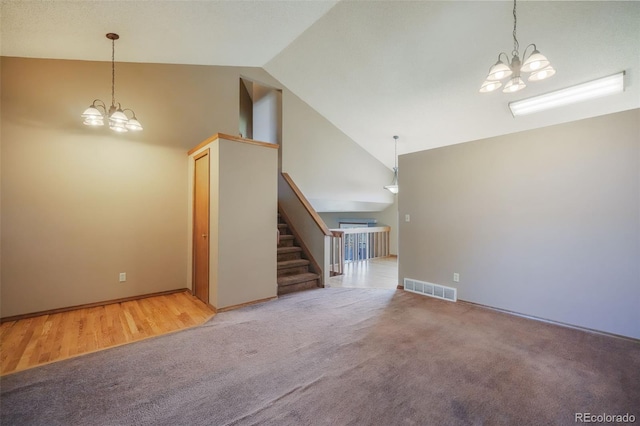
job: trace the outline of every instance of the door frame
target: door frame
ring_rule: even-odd
[[[209,194],[207,206],[207,255],[206,259],[207,267],[207,277],[206,296],[207,300],[202,302],[210,305],[210,293],[209,289],[210,283],[210,205],[210,182],[211,164],[210,149],[208,148],[194,156],[193,187],[193,195],[192,236],[192,294],[196,297],[201,300],[196,293],[196,243],[197,239],[196,232],[196,173],[197,166],[196,165],[197,161],[203,157],[207,156],[208,165],[207,178]]]

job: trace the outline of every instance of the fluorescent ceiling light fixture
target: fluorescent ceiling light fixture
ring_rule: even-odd
[[[587,100],[623,92],[624,90],[624,71],[617,74],[570,87],[545,94],[509,103],[509,107],[514,117],[524,115],[571,104]]]

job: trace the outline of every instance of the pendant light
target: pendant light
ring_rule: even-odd
[[[519,44],[516,34],[517,23],[516,6],[516,0],[514,0],[513,7],[514,26],[513,27],[513,38],[514,46],[511,61],[507,53],[501,52],[498,56],[498,61],[490,68],[488,76],[479,91],[483,93],[491,92],[503,86],[501,80],[511,77],[507,82],[503,90],[504,93],[512,93],[523,89],[527,86],[521,77],[521,72],[531,73],[528,78],[528,81],[539,81],[550,77],[555,74],[555,70],[550,64],[549,60],[538,51],[535,44],[531,44],[524,49],[523,56],[524,62],[521,62],[519,55]],[[532,49],[527,57],[528,48]],[[501,60],[504,56],[505,61]]]
[[[393,136],[395,143],[395,157],[393,172],[394,170],[394,176],[391,184],[384,187],[384,189],[390,190],[389,191],[394,194],[397,194],[399,190],[398,185],[398,177],[397,154],[397,141],[399,137],[399,136],[395,135],[397,136]]]
[[[120,103],[116,103],[115,98],[115,40],[119,40],[119,35],[114,33],[109,33],[105,35],[112,43],[112,70],[111,93],[112,96],[111,105],[107,111],[105,103],[99,99],[95,99],[91,105],[87,108],[81,116],[84,119],[83,124],[90,126],[103,126],[105,118],[108,118],[109,125],[110,129],[121,133],[129,131],[140,131],[143,129],[133,110],[128,108],[123,110]],[[127,116],[126,112],[130,113],[131,117]]]

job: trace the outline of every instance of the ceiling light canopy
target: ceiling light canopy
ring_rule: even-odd
[[[530,73],[527,81],[539,81],[553,76],[555,72],[548,59],[538,51],[535,44],[531,44],[524,49],[523,56],[524,62],[521,62],[519,55],[519,44],[516,34],[517,23],[516,8],[516,0],[514,0],[513,11],[514,22],[513,33],[514,48],[513,48],[511,60],[507,54],[502,51],[498,56],[498,60],[490,69],[487,77],[479,91],[485,93],[494,91],[503,86],[502,80],[509,78],[503,89],[503,93],[513,93],[523,89],[527,86],[521,77],[521,72]],[[527,52],[529,48],[533,48],[532,49],[527,57]]]
[[[90,126],[103,126],[105,119],[108,119],[110,129],[121,133],[129,131],[139,131],[143,129],[133,110],[128,108],[123,110],[120,104],[115,101],[115,40],[119,40],[119,35],[114,33],[109,33],[105,35],[112,43],[112,81],[111,88],[112,100],[108,111],[105,103],[99,99],[95,99],[91,105],[87,108],[81,116],[84,119],[83,124]],[[127,116],[126,112],[130,113],[131,117]]]
[[[514,116],[529,114],[540,111],[570,104],[586,100],[623,92],[624,90],[624,71],[617,74],[570,87],[545,94],[514,102],[508,104]]]
[[[395,151],[394,156],[395,154],[395,159],[394,163],[395,165],[393,169],[394,173],[394,176],[391,184],[383,187],[386,189],[392,193],[396,195],[399,191],[398,182],[398,178],[397,155],[397,141],[399,137],[399,136],[395,135],[397,136],[393,136],[395,143]]]

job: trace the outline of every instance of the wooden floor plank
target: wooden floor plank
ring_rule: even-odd
[[[89,308],[81,309],[2,323],[0,327],[0,376],[75,356],[183,329],[206,322],[215,314],[213,310],[187,292],[171,294]]]

